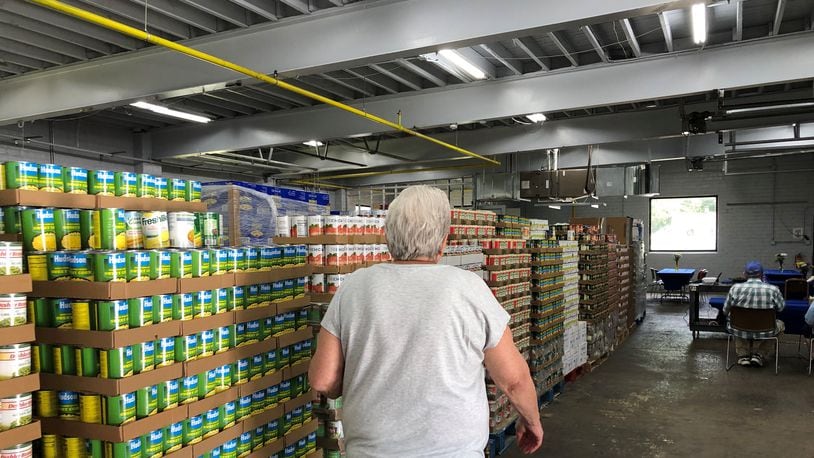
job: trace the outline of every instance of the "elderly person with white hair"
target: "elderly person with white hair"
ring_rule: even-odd
[[[484,365],[496,384],[507,396],[520,415],[517,427],[518,443],[524,452],[531,453],[541,446],[543,435],[535,390],[527,364],[514,345],[507,314],[478,275],[438,263],[445,247],[450,223],[450,209],[447,196],[440,190],[425,186],[414,186],[404,190],[390,205],[386,221],[386,238],[394,261],[358,271],[348,277],[333,299],[323,320],[316,353],[310,366],[309,381],[315,390],[331,398],[343,396],[343,426],[348,457],[407,457],[422,456],[445,457],[483,456],[489,430]]]

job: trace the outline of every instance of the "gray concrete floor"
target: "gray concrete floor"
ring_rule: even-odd
[[[594,371],[565,386],[565,391],[543,410],[544,444],[534,457],[707,457],[814,456],[814,377],[807,376],[807,361],[796,356],[798,336],[786,336],[781,343],[780,373],[775,377],[773,367],[755,368],[735,366],[729,373],[724,370],[724,352],[726,341],[723,334],[703,333],[699,339],[693,340],[687,325],[687,305],[654,303],[648,306],[647,317],[622,346]],[[522,456],[515,446],[507,453],[508,458]]]

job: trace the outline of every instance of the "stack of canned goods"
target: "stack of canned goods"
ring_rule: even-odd
[[[304,237],[324,235],[384,235],[384,217],[329,215],[295,215],[293,216],[278,216],[275,221],[276,225],[276,235],[280,237]]]
[[[89,423],[121,425],[170,409],[206,398],[224,390],[279,371],[288,366],[310,358],[313,340],[307,339],[293,345],[261,354],[193,376],[167,381],[119,396],[102,396],[71,391],[37,391],[37,415],[41,417],[57,417]],[[82,442],[74,445],[90,451],[100,450],[89,455],[104,457],[160,456],[205,439],[234,424],[308,392],[310,388],[306,375],[300,375],[275,385],[240,398],[178,423],[151,432],[134,441],[118,444],[103,444],[98,441]],[[263,427],[263,443],[270,443],[312,418],[312,407],[310,402]],[[187,358],[200,348],[196,338],[190,340],[188,336],[175,339],[184,339],[181,352],[176,348],[175,355]],[[120,372],[129,371],[133,363],[132,353],[116,351],[118,364],[123,366]],[[44,444],[58,442],[57,437],[43,437]],[[71,444],[62,438],[62,450]]]
[[[18,275],[24,273],[23,262],[23,255],[22,244],[18,242],[0,242],[0,275],[4,276],[9,275]]]
[[[347,244],[315,245],[308,245],[308,264],[318,266],[372,265],[376,263],[387,262],[391,260],[388,248],[386,244]]]
[[[24,161],[10,161],[4,163],[0,171],[0,189],[36,190],[61,193],[102,195],[126,197],[155,198],[176,201],[201,202],[201,182],[153,176],[149,174],[122,171],[90,170],[79,167],[65,167],[55,164],[41,164]]]

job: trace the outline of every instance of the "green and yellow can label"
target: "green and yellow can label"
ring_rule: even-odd
[[[118,171],[114,172],[115,194],[116,196],[125,197],[136,197],[136,192],[137,176],[134,172]]]
[[[163,448],[164,446],[164,438],[163,429],[158,429],[142,436],[142,440],[143,458],[159,458],[163,456],[164,452]]]
[[[165,177],[154,177],[155,187],[155,197],[159,199],[168,200],[168,179]]]
[[[51,252],[47,253],[46,258],[48,277],[48,281],[67,281],[71,279],[70,272],[70,253],[62,251],[58,251],[56,252]]]
[[[153,296],[153,323],[159,323],[173,320],[173,294],[164,294]]]
[[[82,243],[80,229],[80,210],[76,209],[54,209],[55,227],[55,234],[57,245],[57,249],[69,251],[77,251],[82,249]]]
[[[76,194],[88,194],[88,170],[80,167],[63,167],[62,173],[63,189],[65,193]]]
[[[158,409],[162,411],[179,406],[180,392],[179,384],[178,380],[170,380],[162,382],[158,385]]]
[[[158,412],[158,385],[153,385],[147,387],[141,388],[136,391],[136,417],[139,419],[153,415]]]
[[[183,442],[184,446],[200,442],[202,438],[203,426],[203,418],[201,415],[197,415],[184,420],[183,425]]]
[[[194,299],[192,293],[181,293],[173,296],[173,319],[178,320],[190,320],[194,318]]]
[[[40,191],[62,193],[64,190],[64,186],[61,166],[56,164],[52,164],[40,164],[38,173],[39,179],[38,183]]]
[[[39,164],[33,162],[19,161],[9,161],[4,163],[6,188],[10,189],[31,190],[39,190]]]
[[[220,412],[218,408],[208,410],[204,415],[202,430],[202,437],[207,438],[216,434],[219,432],[220,424]]]
[[[96,251],[90,253],[91,265],[94,275],[94,280],[98,282],[126,282],[127,272],[126,257],[125,253],[109,251]]]
[[[168,189],[167,196],[169,200],[174,201],[186,201],[186,187],[187,183],[186,180],[174,178],[168,181]]]
[[[155,361],[156,367],[161,367],[170,365],[175,363],[175,345],[176,337],[166,337],[156,341],[156,352]]]
[[[252,395],[248,395],[239,398],[237,402],[236,417],[236,421],[241,421],[247,418],[252,415]]]
[[[112,300],[110,301],[97,301],[92,309],[95,310],[95,316],[92,317],[92,323],[96,324],[93,329],[103,331],[111,331],[125,329],[129,329],[129,305],[128,300]]]
[[[88,175],[88,193],[94,195],[112,196],[115,195],[115,176],[113,172],[105,170],[91,170]]]
[[[21,222],[24,248],[29,251],[48,252],[56,251],[57,246],[56,242],[54,208],[43,208],[29,209],[31,208],[21,211]]]
[[[148,341],[133,346],[134,352],[134,373],[140,373],[150,371],[155,368],[155,341]]]
[[[133,250],[126,252],[127,282],[138,282],[151,280],[152,267],[151,260],[152,262],[151,256],[149,251]]]
[[[215,334],[214,330],[203,330],[199,335],[199,342],[200,350],[199,357],[206,357],[214,355],[215,345]]]
[[[119,379],[133,375],[133,351],[131,346],[106,350],[100,350],[100,371],[102,378]]]
[[[181,449],[183,445],[183,422],[178,422],[164,428],[164,453],[167,454]]]
[[[117,396],[108,396],[104,398],[105,409],[103,410],[105,416],[104,423],[108,425],[118,426],[135,421],[136,417],[136,393],[127,393]]]
[[[190,361],[199,358],[200,350],[198,335],[194,334],[186,336],[180,336],[176,337],[175,348],[175,360],[178,362]]]
[[[89,254],[85,252],[74,252],[69,255],[69,271],[70,279],[74,281],[93,281],[94,277]]]

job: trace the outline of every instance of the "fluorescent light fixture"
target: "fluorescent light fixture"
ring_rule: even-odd
[[[695,44],[701,44],[705,43],[707,39],[706,6],[704,3],[695,3],[691,8],[693,39]]]
[[[526,115],[526,118],[535,123],[541,123],[547,120],[547,117],[542,113],[534,113]]]
[[[209,117],[202,116],[171,109],[167,107],[146,102],[141,101],[129,104],[134,107],[154,112],[160,114],[168,116],[187,120],[202,123],[207,123],[213,121]]]
[[[557,205],[548,205],[548,208],[557,210],[561,210],[561,206]]]
[[[324,145],[321,141],[315,140],[310,140],[303,143],[304,145],[314,147],[319,147]]]
[[[597,204],[592,204],[590,205],[592,209],[593,208],[598,209],[599,207],[599,205]]]
[[[814,102],[800,102],[796,103],[781,104],[742,108],[738,108],[730,109],[726,110],[725,114],[734,114],[755,112],[776,110],[785,109],[804,108],[814,106]]]
[[[485,79],[486,75],[483,71],[460,55],[457,51],[449,49],[442,49],[437,53],[448,60],[475,79]]]

